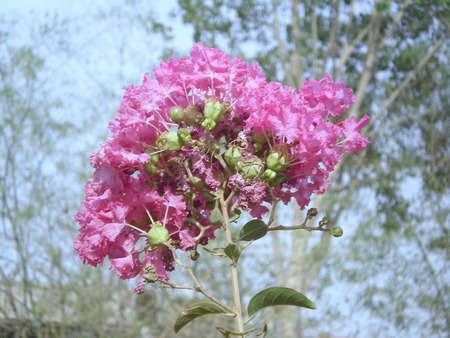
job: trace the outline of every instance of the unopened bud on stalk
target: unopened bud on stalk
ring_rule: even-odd
[[[208,118],[206,118],[201,124],[202,127],[207,130],[210,131],[216,126],[216,122],[212,119]]]
[[[308,210],[307,214],[307,218],[310,219],[311,219],[317,216],[318,214],[318,210],[316,208],[312,208]]]
[[[170,108],[169,113],[171,119],[175,122],[181,122],[184,118],[184,114],[185,116],[184,110],[179,106],[174,106]]]
[[[197,251],[193,252],[191,255],[191,259],[194,261],[196,261],[200,256],[199,252]]]
[[[285,170],[287,167],[287,155],[280,152],[273,152],[268,155],[266,162],[268,168],[273,170],[274,171],[279,172]]]
[[[178,136],[183,142],[187,142],[191,141],[191,134],[189,130],[190,129],[184,128],[179,128],[177,132]]]
[[[146,173],[148,174],[146,175],[152,176],[158,172],[158,170],[156,166],[154,164],[150,163],[144,163],[143,165]]]
[[[151,164],[156,165],[159,163],[159,155],[157,154],[153,154],[152,156],[151,154],[150,160]]]
[[[225,110],[223,106],[219,101],[212,99],[208,99],[205,105],[204,111],[204,115],[206,119],[210,119],[214,121],[215,122],[217,122],[221,120],[225,117],[225,113],[224,115]]]
[[[157,147],[168,151],[176,151],[180,149],[181,149],[182,145],[178,136],[178,133],[175,131],[166,131],[160,135],[156,142]]]
[[[240,148],[236,147],[230,147],[225,153],[225,155],[224,155],[226,163],[232,167],[236,167],[237,163],[241,161],[242,159],[242,151]]]
[[[337,226],[332,228],[330,233],[335,237],[341,237],[343,234],[343,229],[341,227]]]
[[[260,158],[256,157],[258,156],[251,155],[246,157],[240,162],[237,165],[238,169],[241,174],[247,178],[252,179],[259,175],[262,171],[264,168],[264,166]]]
[[[277,174],[276,172],[270,169],[268,169],[264,171],[263,175],[263,179],[266,181],[270,181],[276,178]]]
[[[149,242],[151,246],[156,246],[163,245],[163,243],[169,240],[169,233],[167,229],[159,222],[156,222],[151,228],[147,234],[147,237]]]

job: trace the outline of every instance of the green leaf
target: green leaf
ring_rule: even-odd
[[[223,249],[224,253],[234,262],[235,266],[240,255],[240,251],[238,245],[234,244],[235,243],[230,243],[227,247]]]
[[[267,232],[267,227],[265,223],[263,221],[259,220],[252,220],[245,224],[243,228],[241,230],[239,234],[239,240],[247,241],[256,240],[265,236]]]
[[[219,209],[219,208],[215,207],[211,213],[210,218],[210,224],[217,226],[223,224],[223,217]]]
[[[267,307],[281,305],[292,305],[312,309],[316,309],[315,304],[302,294],[294,290],[289,288],[279,287],[274,287],[263,290],[254,296],[250,301],[248,305],[248,313],[249,317],[246,322],[247,323],[253,319],[257,312]]]
[[[206,315],[215,314],[223,314],[227,316],[233,315],[234,314],[227,313],[224,308],[216,304],[207,302],[199,302],[201,303],[196,303],[181,313],[179,317],[178,317],[174,326],[174,330],[176,334],[185,326],[190,322],[198,317]]]

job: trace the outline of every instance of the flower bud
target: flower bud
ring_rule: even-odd
[[[236,167],[237,163],[242,160],[242,151],[240,148],[236,147],[230,147],[225,153],[225,155],[224,155],[226,163],[232,167]]]
[[[184,121],[187,126],[197,126],[197,128],[200,124],[200,121],[202,117],[201,113],[195,105],[189,105],[184,111]]]
[[[280,152],[273,152],[271,153],[270,153],[266,160],[267,166],[270,169],[277,172],[285,170],[287,167],[287,159],[286,155]]]
[[[206,118],[201,124],[202,127],[207,130],[210,131],[216,126],[216,122],[212,119],[208,118]]]
[[[151,176],[155,175],[158,171],[157,167],[153,164],[149,163],[145,163],[143,164],[146,174],[147,172],[147,175]]]
[[[252,179],[259,175],[264,168],[264,166],[260,158],[256,156],[252,155],[247,157],[237,164],[239,172],[244,176],[247,178]]]
[[[196,261],[200,256],[199,252],[197,251],[193,252],[191,255],[191,259],[192,261]]]
[[[317,216],[318,214],[318,210],[316,208],[312,208],[308,210],[307,214],[307,218],[310,219],[311,219]]]
[[[151,164],[156,165],[159,163],[159,155],[157,154],[152,154],[150,158]]]
[[[337,226],[332,228],[330,233],[335,237],[341,237],[343,234],[343,229],[341,227]]]
[[[223,106],[219,101],[212,99],[208,99],[205,105],[204,111],[204,115],[206,119],[210,119],[214,121],[215,122],[217,122],[224,118],[224,111],[225,111]]]
[[[185,116],[184,110],[179,106],[174,106],[170,108],[169,113],[171,119],[175,122],[181,122],[184,118],[184,114]]]
[[[156,222],[151,228],[147,234],[147,237],[149,242],[151,246],[156,246],[163,245],[163,243],[169,240],[169,233],[167,229],[160,223]]]
[[[178,136],[183,142],[187,142],[191,141],[191,134],[189,130],[190,129],[184,128],[179,128],[177,132]]]
[[[157,147],[169,151],[175,151],[180,150],[182,146],[180,140],[176,131],[166,131],[160,135],[156,142]]]
[[[268,169],[264,171],[263,176],[264,180],[266,181],[270,181],[274,179],[275,179],[275,178],[277,174],[276,172],[270,169]]]

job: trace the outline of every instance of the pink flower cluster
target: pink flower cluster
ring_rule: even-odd
[[[298,90],[273,82],[267,83],[257,64],[249,65],[238,57],[231,59],[219,50],[205,47],[200,43],[194,45],[190,58],[172,59],[154,69],[155,79],[146,74],[141,86],[132,85],[127,88],[116,117],[109,125],[111,135],[97,152],[91,156],[91,164],[96,171],[85,187],[86,199],[74,219],[80,224],[79,234],[73,243],[83,263],[97,266],[108,256],[112,269],[123,279],[142,276],[138,289],[141,293],[145,272],[152,266],[159,280],[168,280],[166,272],[174,269],[173,249],[190,250],[214,237],[214,232],[218,227],[210,224],[210,217],[218,189],[232,197],[228,212],[237,214],[239,209],[250,211],[253,216],[260,218],[268,210],[262,203],[272,203],[274,198],[288,202],[294,197],[302,208],[308,205],[312,194],[322,194],[330,183],[328,176],[344,153],[361,151],[369,142],[358,133],[369,120],[365,115],[358,123],[354,117],[332,124],[330,117],[340,116],[355,100],[351,89],[345,88],[343,82],[334,83],[327,74],[320,82],[309,80]],[[153,245],[146,233],[159,225],[168,230],[169,238],[164,244]],[[181,116],[171,115],[174,107],[179,109]]]

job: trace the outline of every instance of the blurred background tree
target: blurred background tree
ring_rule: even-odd
[[[220,48],[230,55],[239,55],[250,62],[257,60],[267,77],[299,88],[309,76],[317,80],[327,71],[335,81],[345,80],[347,86],[354,88],[357,102],[345,117],[370,115],[371,121],[365,132],[372,142],[364,153],[348,157],[333,173],[333,183],[324,195],[311,202],[331,223],[344,227],[344,237],[335,240],[326,234],[294,232],[262,239],[251,250],[252,255],[240,261],[244,289],[250,294],[274,283],[291,287],[308,295],[318,306],[317,311],[267,311],[263,318],[269,325],[271,337],[317,336],[319,332],[351,336],[410,336],[423,335],[446,336],[450,330],[449,307],[449,161],[449,28],[450,6],[447,1],[368,1],[228,0],[216,1],[180,0],[174,5],[172,17],[163,16],[148,3],[136,0],[115,2],[62,16],[29,14],[1,16],[0,37],[0,159],[1,227],[0,280],[0,332],[21,332],[22,336],[37,335],[69,336],[75,332],[83,336],[173,336],[172,325],[176,317],[197,295],[150,289],[141,297],[134,297],[129,287],[106,269],[83,268],[71,245],[77,230],[72,218],[83,197],[82,187],[89,176],[88,156],[107,135],[106,124],[112,119],[120,101],[123,86],[141,81],[142,75],[158,63],[159,58],[186,56],[193,41]],[[224,270],[212,275],[204,254],[196,267],[206,283],[223,299],[230,293],[221,281]],[[215,336],[213,316],[210,323],[191,323],[179,336]],[[279,223],[286,225],[299,224],[303,218],[302,213],[293,206],[278,213]]]

